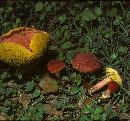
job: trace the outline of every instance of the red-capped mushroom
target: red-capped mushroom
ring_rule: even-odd
[[[100,61],[94,54],[88,53],[79,53],[73,58],[72,63],[73,68],[83,73],[91,73],[96,71],[101,68],[101,64],[102,65]]]
[[[56,76],[57,77],[61,76],[60,75],[60,72],[65,66],[64,62],[61,61],[56,59],[54,59],[50,61],[49,62],[47,65],[48,70],[50,73],[54,73]]]
[[[119,86],[120,87],[118,83],[114,81],[110,82],[108,85],[108,89],[106,91],[102,92],[102,96],[99,98],[105,99],[103,98],[108,98],[112,95],[111,94],[115,93],[119,90]]]
[[[106,78],[94,85],[93,87],[88,90],[89,94],[91,95],[95,92],[99,90],[105,86],[105,85],[110,84],[112,83],[109,83],[114,81],[115,82],[120,86],[122,85],[122,81],[123,81],[120,75],[117,70],[116,70],[112,68],[108,67],[107,69],[106,67]],[[112,87],[111,84],[110,87]]]

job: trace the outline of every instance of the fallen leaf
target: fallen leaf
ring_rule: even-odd
[[[15,88],[19,85],[15,83],[14,80],[12,80],[8,82],[7,85],[8,86],[14,88]]]
[[[45,113],[47,114],[59,116],[62,116],[63,112],[62,114],[62,111],[55,110],[57,109],[51,106],[53,105],[47,104],[43,105],[45,106]]]
[[[119,118],[122,120],[126,120],[130,121],[130,115],[126,113],[120,113]]]
[[[7,120],[4,116],[0,114],[0,120]]]
[[[93,84],[86,82],[85,83],[84,81],[83,86],[86,90],[90,89],[93,85]]]
[[[42,89],[42,94],[46,94],[50,93],[55,92],[57,91],[59,86],[58,85],[57,81],[51,77],[47,74],[45,74],[42,78],[41,80],[40,78],[40,82],[39,85]]]
[[[31,94],[25,94],[19,93],[18,99],[20,104],[21,103],[22,104],[25,109],[29,104],[31,100]]]

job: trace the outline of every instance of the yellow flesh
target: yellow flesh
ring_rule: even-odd
[[[115,69],[111,68],[106,68],[106,76],[110,78],[114,81],[117,82],[121,87],[122,83],[122,80],[119,74]]]
[[[43,31],[37,30],[36,35],[35,33],[31,40],[30,47],[32,50],[32,52],[31,52],[23,46],[22,45],[8,42],[0,42],[0,60],[8,64],[18,66],[25,64],[27,64],[34,60],[34,59],[38,58],[43,54],[46,49],[48,40],[49,38],[49,34]],[[5,37],[11,34],[12,32],[23,28],[24,27],[19,27],[19,29],[15,29],[11,30],[7,33],[1,36],[0,38],[5,36]]]

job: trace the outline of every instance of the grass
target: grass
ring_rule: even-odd
[[[73,1],[60,1],[62,2],[54,1],[24,1],[26,0],[18,1],[12,1],[6,0],[5,2],[1,2],[0,11],[0,33],[1,35],[7,32],[11,29],[21,26],[28,26],[47,31],[50,35],[50,41],[44,58],[32,68],[22,69],[13,68],[7,65],[0,69],[0,118],[8,120],[55,120],[53,121],[63,120],[98,121],[122,120],[126,120],[130,119],[130,83],[129,79],[130,65],[130,16],[129,1],[112,1],[114,2],[106,1],[102,1],[98,2],[94,1],[79,2]],[[107,102],[98,103],[98,95],[90,104],[86,103],[82,108],[78,106],[79,101],[84,94],[85,99],[90,99],[89,95],[85,94],[85,89],[83,86],[86,81],[90,83],[96,83],[102,79],[105,75],[105,67],[112,67],[118,70],[124,80],[123,84],[118,93],[114,94]],[[66,63],[66,67],[60,78],[55,80],[58,82],[59,87],[57,92],[47,94],[43,94],[43,90],[39,86],[40,80],[44,80],[43,75],[47,72],[46,63],[53,58],[60,59]],[[73,69],[71,65],[71,60],[77,52],[91,52],[100,58],[103,64],[103,69],[99,73],[91,74],[83,74]],[[55,78],[53,74],[51,76]]]

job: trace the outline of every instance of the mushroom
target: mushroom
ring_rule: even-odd
[[[50,73],[54,73],[57,78],[60,76],[60,72],[65,66],[64,62],[61,61],[57,59],[52,59],[54,60],[49,61],[47,65],[48,70]]]
[[[104,99],[109,98],[111,95],[112,94],[118,91],[119,89],[119,84],[116,82],[115,81],[111,81],[108,85],[108,89],[101,94],[103,95],[99,98]]]
[[[79,53],[73,58],[72,63],[73,68],[83,73],[91,73],[96,71],[101,68],[101,63],[99,59],[93,54],[89,53]]]
[[[1,61],[12,66],[17,66],[26,65],[33,62],[35,60],[41,57],[42,55],[45,51],[47,47],[47,44],[49,40],[49,34],[47,32],[35,29],[36,28],[24,27],[18,27],[18,28],[10,30],[10,31],[0,37],[0,61]]]
[[[116,72],[118,71],[112,68],[106,68],[106,76],[108,77],[99,82],[91,88],[88,90],[88,91],[90,95],[95,92],[99,90],[105,86],[105,85],[109,84],[109,87],[111,87],[112,83],[109,82],[115,81],[120,87],[122,84],[122,80],[118,72]]]
[[[77,53],[77,55],[73,58],[72,63],[73,68],[82,73],[91,73],[96,71],[101,68],[102,65],[100,61],[94,54],[88,53]],[[78,107],[82,107],[82,106],[85,101],[84,95],[81,95],[78,105],[80,106]],[[85,88],[87,88],[85,84],[86,83],[83,84]]]

